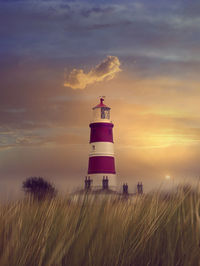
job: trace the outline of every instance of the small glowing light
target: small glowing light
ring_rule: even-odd
[[[168,181],[171,177],[170,175],[166,175],[165,177]]]

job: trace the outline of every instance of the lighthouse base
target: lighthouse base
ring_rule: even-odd
[[[87,176],[91,178],[89,179],[92,179],[92,188],[102,188],[102,181],[104,177],[106,178],[107,176],[108,180],[108,185],[110,189],[116,189],[117,185],[116,175],[114,174],[110,174],[103,173],[99,174],[91,174]]]

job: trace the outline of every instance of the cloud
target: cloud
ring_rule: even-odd
[[[81,11],[81,15],[88,18],[91,14],[100,14],[100,15],[104,14],[108,14],[112,13],[115,9],[115,7],[113,6],[99,7],[95,6],[91,8],[83,8]]]
[[[106,56],[108,57],[95,67],[91,69],[88,73],[84,73],[83,69],[73,69],[70,73],[66,78],[64,85],[64,86],[73,88],[74,89],[83,89],[89,84],[102,81],[105,80],[110,80],[112,79],[117,75],[115,74],[121,71],[120,66],[120,62],[117,56]]]

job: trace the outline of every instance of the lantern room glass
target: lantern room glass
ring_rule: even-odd
[[[106,107],[101,107],[101,119],[108,119],[109,121],[110,117],[110,108]]]

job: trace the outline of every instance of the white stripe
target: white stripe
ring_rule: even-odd
[[[89,155],[90,157],[97,156],[110,156],[114,157],[114,144],[110,142],[94,142],[90,143],[90,151]]]

